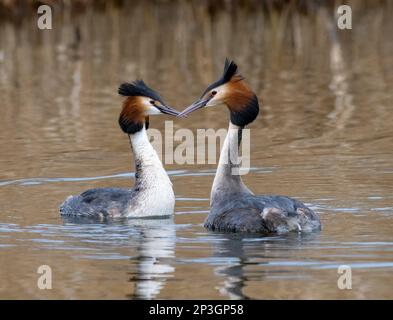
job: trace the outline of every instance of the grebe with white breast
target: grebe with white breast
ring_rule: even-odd
[[[149,124],[149,115],[169,114],[175,116],[179,114],[178,112],[164,103],[161,97],[141,80],[130,83],[123,83],[118,90],[119,94],[126,97],[119,118],[119,124],[121,128],[129,137],[135,162],[135,185],[133,189],[113,188],[97,188],[88,190],[79,195],[68,197],[60,207],[60,214],[66,216],[77,216],[106,218],[123,217],[140,218],[138,217],[168,216],[173,214],[175,202],[175,198],[171,182],[157,154],[149,141],[147,131]]]
[[[211,191],[210,204],[211,210],[205,222],[205,227],[212,230],[231,232],[284,233],[291,231],[297,231],[308,232],[321,229],[320,219],[316,213],[298,200],[286,196],[272,195],[254,195],[243,182],[239,174],[234,174],[238,168],[237,156],[243,128],[255,120],[259,112],[259,105],[257,97],[245,82],[243,77],[237,73],[237,65],[232,61],[226,60],[223,74],[220,79],[210,85],[198,100],[181,112],[178,116],[184,116],[200,108],[224,104],[228,107],[230,115],[229,130],[222,148],[218,166]]]

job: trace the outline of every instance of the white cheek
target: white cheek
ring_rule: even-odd
[[[141,97],[141,102],[146,109],[150,109],[148,108],[152,107],[152,104],[150,103],[151,99],[143,97],[142,99]]]
[[[221,104],[223,104],[224,100],[224,96],[225,94],[224,90],[222,90],[218,92],[217,93],[206,105],[206,107],[209,107]]]
[[[147,114],[150,115],[157,115],[162,114],[158,109],[150,104],[148,107]]]
[[[211,99],[206,105],[205,107],[211,107],[217,104],[218,103],[214,100],[216,99]]]

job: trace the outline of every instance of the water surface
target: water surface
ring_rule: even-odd
[[[386,5],[358,13],[352,31],[339,31],[332,27],[329,11],[321,9],[308,15],[272,12],[269,16],[260,8],[240,7],[236,10],[208,10],[201,2],[140,4],[104,12],[89,11],[72,17],[66,12],[54,20],[54,30],[37,31],[32,20],[25,20],[19,26],[7,21],[0,24],[0,90],[2,115],[0,121],[0,298],[72,299],[101,298],[201,298],[228,299],[249,298],[270,299],[393,298],[393,83],[392,6]],[[198,96],[203,88],[220,74],[225,56],[233,57],[262,101],[261,115],[251,126],[251,172],[243,178],[255,193],[275,193],[299,198],[320,214],[324,229],[316,234],[261,237],[208,232],[202,226],[209,209],[210,189],[215,170],[215,165],[167,165],[177,197],[174,219],[135,220],[107,223],[88,223],[60,219],[57,206],[68,196],[95,187],[108,186],[129,187],[132,183],[133,164],[127,139],[116,124],[122,99],[116,95],[119,82],[142,78],[160,92],[167,102],[181,110]],[[227,114],[223,106],[195,113],[187,119],[174,121],[174,129],[227,128]],[[50,265],[53,273],[53,290],[37,289],[37,268],[41,265]],[[352,266],[352,290],[338,290],[339,265]],[[162,131],[167,117],[151,119],[150,126]]]

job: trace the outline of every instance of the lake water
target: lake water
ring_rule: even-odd
[[[140,2],[104,12],[88,10],[79,15],[55,11],[53,30],[38,31],[32,18],[17,24],[0,22],[0,95],[1,99],[0,140],[0,298],[15,299],[159,298],[258,299],[332,299],[393,298],[393,40],[392,4],[370,6],[368,11],[354,11],[353,30],[337,30],[328,10],[319,9],[306,15],[288,12],[266,14],[261,8],[207,9],[203,2],[160,2],[155,5]],[[209,208],[209,196],[216,165],[166,165],[177,198],[174,219],[135,220],[107,223],[86,223],[62,220],[57,208],[67,196],[95,187],[109,186],[128,187],[132,185],[133,162],[127,138],[119,129],[117,121],[122,99],[116,94],[120,82],[141,78],[158,90],[168,103],[181,110],[195,99],[207,85],[219,75],[226,55],[233,58],[262,102],[261,114],[251,125],[251,171],[243,180],[256,193],[282,194],[299,198],[320,214],[324,230],[310,235],[250,236],[209,232],[202,227]],[[187,118],[173,121],[174,129],[226,128],[228,120],[224,106],[196,112]],[[49,265],[52,270],[52,290],[40,290],[37,286],[39,265]],[[352,290],[340,290],[337,284],[341,264],[352,267]],[[174,119],[164,116],[150,118],[150,126],[163,131],[164,121]]]

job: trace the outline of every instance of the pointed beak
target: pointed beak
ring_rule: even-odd
[[[190,113],[197,110],[202,108],[205,107],[208,102],[209,102],[210,98],[206,98],[208,99],[201,99],[195,102],[186,108],[186,109],[179,113],[178,117],[184,117]]]
[[[156,106],[161,112],[161,113],[170,115],[174,116],[178,116],[180,113],[178,111],[167,105],[162,104],[161,106]]]

